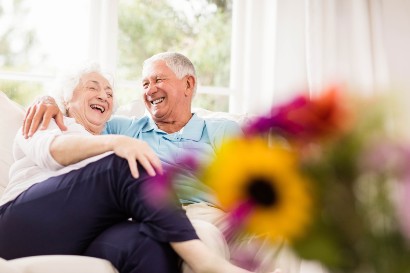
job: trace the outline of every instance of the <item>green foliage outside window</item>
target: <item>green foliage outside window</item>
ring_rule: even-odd
[[[143,61],[147,58],[159,52],[166,51],[178,51],[188,56],[193,62],[196,67],[200,85],[229,87],[229,80],[231,25],[231,18],[230,1],[184,1],[185,9],[182,10],[175,6],[176,1],[165,1],[129,0],[120,2],[119,15],[119,77],[127,79],[139,79]],[[194,106],[215,110],[228,110],[228,97],[202,94],[195,98]],[[141,90],[140,85],[136,89]]]
[[[210,86],[229,87],[231,16],[231,0],[119,0],[119,13],[117,83],[123,80],[140,82],[140,75],[143,61],[154,54],[164,51],[178,51],[188,56],[193,62],[197,69],[199,84],[203,86]],[[8,19],[3,7],[0,3],[0,72],[20,72],[31,73],[30,69],[41,67],[41,60],[48,57],[45,51],[41,53],[35,50],[39,44],[35,31],[26,19],[29,11],[26,0],[6,0],[13,5],[12,21]],[[33,97],[45,92],[43,84],[9,80],[0,80],[0,89],[22,105],[26,105],[31,102]],[[228,97],[223,95],[198,94],[194,101],[194,106],[215,110],[228,110]],[[137,82],[132,95],[131,93],[119,102],[126,102],[131,98],[136,98],[142,89]],[[117,90],[123,93],[128,91]]]
[[[35,100],[35,98],[44,92],[44,86],[42,83],[24,82],[12,81],[8,81],[2,80],[0,84],[0,91],[2,91],[12,100],[17,102],[21,105],[25,107]]]
[[[24,4],[25,0],[12,0],[13,11],[13,15],[11,18],[7,15],[3,5],[0,4],[0,67],[2,71],[11,72],[28,72],[32,63],[32,56],[38,42],[35,31],[26,21],[29,10]],[[42,92],[43,84],[17,81],[4,80],[0,80],[0,90],[7,94],[10,98],[23,105],[24,105],[33,100],[36,96]]]

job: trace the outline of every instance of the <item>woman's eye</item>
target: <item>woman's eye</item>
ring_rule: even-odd
[[[114,97],[113,96],[113,94],[111,93],[107,93],[107,96],[110,98]]]
[[[159,83],[163,81],[163,79],[159,78],[157,78],[156,81],[156,83]]]

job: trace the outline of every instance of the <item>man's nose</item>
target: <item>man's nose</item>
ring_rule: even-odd
[[[153,83],[149,83],[148,87],[145,89],[145,93],[146,95],[150,95],[156,92],[157,90],[157,88],[155,84]]]

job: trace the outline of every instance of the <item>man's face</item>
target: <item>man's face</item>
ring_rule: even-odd
[[[191,94],[187,85],[187,75],[181,79],[178,79],[174,72],[168,67],[164,61],[160,60],[144,67],[143,72],[143,78],[142,83],[144,91],[144,95],[143,96],[146,107],[155,121],[160,121],[169,122],[178,121],[187,111],[190,112]]]
[[[91,72],[82,76],[79,83],[73,92],[73,96],[67,105],[69,116],[74,118],[87,129],[94,132],[96,128],[103,127],[105,123],[110,117],[112,113],[113,97],[113,93],[111,85],[107,79],[100,74],[95,72]]]

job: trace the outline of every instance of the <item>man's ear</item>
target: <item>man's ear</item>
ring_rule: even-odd
[[[187,75],[186,78],[186,85],[185,92],[185,96],[192,96],[195,88],[196,82],[195,77],[191,75]]]

